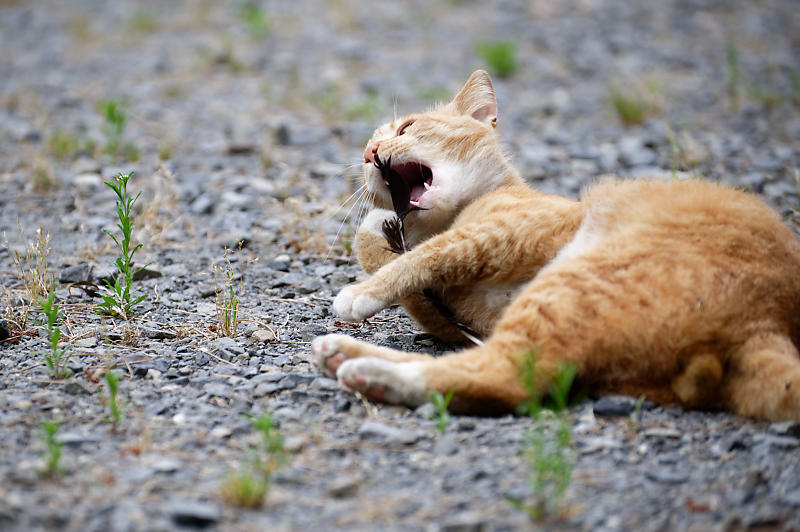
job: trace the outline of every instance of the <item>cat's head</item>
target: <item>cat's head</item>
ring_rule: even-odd
[[[401,176],[411,190],[411,207],[420,207],[406,218],[407,224],[416,228],[419,232],[431,234],[446,229],[465,205],[504,184],[519,184],[521,180],[503,152],[494,128],[497,118],[497,104],[490,76],[484,71],[480,70],[473,73],[464,86],[451,102],[431,111],[410,114],[379,127],[367,144],[364,155],[364,179],[376,207],[392,209],[392,201],[388,185],[375,163],[391,159],[391,168]]]

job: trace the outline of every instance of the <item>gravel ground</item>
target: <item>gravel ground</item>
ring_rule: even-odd
[[[507,499],[529,497],[530,468],[521,452],[531,421],[525,417],[479,418],[455,416],[444,434],[437,431],[428,405],[415,411],[369,404],[343,393],[309,363],[309,341],[319,334],[340,331],[403,350],[447,351],[395,308],[358,325],[338,322],[329,305],[333,293],[364,275],[346,251],[357,221],[346,218],[364,144],[374,127],[392,114],[424,108],[456,91],[473,69],[487,66],[476,51],[477,43],[509,40],[516,45],[518,70],[506,79],[496,78],[501,132],[522,174],[541,190],[572,196],[601,173],[664,176],[680,171],[754,190],[793,223],[800,159],[800,12],[792,0],[570,1],[272,1],[250,10],[241,2],[0,1],[0,229],[8,239],[0,251],[0,334],[15,334],[0,345],[0,529],[156,530],[198,526],[228,530],[507,530],[527,528],[613,530],[800,530],[800,423],[761,424],[722,413],[687,412],[645,404],[638,418],[629,416],[634,398],[588,399],[569,410],[576,464],[563,512],[533,523]],[[139,263],[152,262],[137,285],[148,297],[131,323],[96,315],[80,281],[96,282],[111,273],[115,249],[103,229],[115,229],[114,195],[102,182],[134,169],[131,188],[142,193],[135,210]],[[50,380],[43,358],[47,343],[33,311],[21,336],[12,330],[31,303],[12,258],[34,240],[39,226],[50,235],[49,267],[55,273],[73,377]],[[240,510],[221,501],[219,486],[229,472],[248,460],[257,437],[243,413],[272,412],[292,458],[276,474],[264,508]],[[216,337],[215,291],[225,283],[213,267],[224,266],[224,249],[245,242],[230,258],[241,281],[241,321],[236,338]],[[59,419],[64,471],[59,478],[43,478],[40,424]],[[108,98],[121,101],[127,117],[118,154],[103,153],[110,134],[97,105]],[[123,378],[120,390],[124,418],[112,431],[101,374],[112,366]],[[625,125],[612,103],[613,94],[635,96],[646,113],[642,123]]]

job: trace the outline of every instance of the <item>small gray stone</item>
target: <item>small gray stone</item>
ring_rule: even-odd
[[[10,338],[11,334],[11,332],[8,326],[8,324],[6,320],[0,320],[0,341],[6,340],[6,339]]]
[[[153,339],[173,339],[177,337],[177,333],[173,331],[166,329],[156,327],[146,326],[142,326],[138,328],[142,334],[148,338]]]
[[[173,522],[179,525],[193,527],[203,527],[211,525],[218,522],[221,517],[221,510],[218,505],[208,502],[181,500],[168,502],[164,509],[165,513],[169,514]]]
[[[82,395],[89,394],[92,392],[78,381],[70,380],[65,384],[64,389],[65,392],[72,395]]]
[[[645,476],[652,481],[667,484],[681,484],[685,482],[689,479],[689,475],[686,471],[672,469],[672,468],[663,467],[661,468],[646,471]]]
[[[212,213],[214,209],[215,203],[208,195],[202,194],[196,198],[192,202],[190,206],[190,210],[193,214],[198,215],[208,215]]]
[[[366,420],[359,428],[357,432],[361,439],[376,441],[382,443],[389,444],[410,445],[420,440],[423,436],[420,432],[397,428],[374,420]]]
[[[618,417],[624,417],[629,415],[636,409],[637,399],[628,396],[618,395],[610,395],[599,398],[594,404],[593,409],[595,416]]]
[[[323,325],[316,323],[310,323],[303,328],[300,333],[301,339],[305,341],[310,341],[319,336],[327,334],[328,332],[327,328]]]
[[[92,269],[93,269],[91,265],[87,263],[80,263],[67,267],[60,272],[59,279],[60,283],[70,283],[87,282],[91,280]]]
[[[416,408],[414,414],[424,419],[431,419],[436,413],[436,409],[432,403],[428,402]]]
[[[765,444],[771,447],[782,449],[791,449],[800,445],[800,439],[790,436],[783,436],[764,433],[761,433],[753,435],[753,442],[756,444]]]
[[[250,335],[252,340],[255,342],[260,343],[270,342],[275,340],[275,335],[271,330],[267,329],[257,329]]]
[[[331,497],[338,498],[348,498],[356,495],[362,482],[362,478],[355,476],[349,477],[335,479],[328,487],[327,492]]]

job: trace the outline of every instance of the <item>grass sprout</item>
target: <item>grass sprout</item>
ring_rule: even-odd
[[[521,373],[523,382],[529,397],[519,408],[520,412],[531,417],[532,427],[526,432],[523,453],[530,469],[529,484],[531,499],[508,499],[515,507],[526,512],[532,520],[538,520],[548,515],[559,515],[563,510],[562,503],[564,494],[570,483],[575,459],[571,446],[571,428],[566,413],[570,389],[576,373],[576,368],[570,364],[559,364],[552,377],[548,396],[551,402],[543,404],[536,382],[536,357],[534,352],[525,357]]]
[[[267,412],[258,417],[250,416],[251,425],[261,436],[258,445],[251,449],[251,461],[235,472],[229,473],[220,489],[222,498],[232,506],[247,508],[258,508],[262,506],[271,482],[272,474],[287,461],[288,455],[284,447],[284,437],[278,429],[272,416]]]
[[[36,301],[42,297],[47,295],[54,282],[54,274],[50,271],[48,262],[50,235],[43,227],[38,227],[36,235],[36,240],[28,244],[24,257],[16,251],[12,252],[5,234],[4,239],[5,245],[17,270],[17,276],[22,283],[28,296],[32,301]],[[23,233],[20,225],[19,230],[21,236]]]
[[[454,393],[454,390],[450,390],[444,395],[437,391],[431,392],[428,396],[428,400],[434,407],[436,412],[430,418],[436,420],[436,426],[440,433],[444,434],[446,431],[451,421],[451,417],[448,411],[448,407]]]
[[[60,322],[62,317],[57,303],[55,297],[55,287],[53,286],[49,291],[46,298],[40,296],[39,301],[40,309],[46,320],[45,324],[50,348],[49,352],[45,356],[45,360],[51,377],[58,379],[67,378],[73,373],[67,366],[70,356],[67,350],[58,346],[61,336]]]
[[[740,76],[740,71],[739,56],[737,48],[730,42],[726,48],[726,68],[728,84],[728,94],[731,106],[736,112],[739,108]]]
[[[652,94],[642,89],[631,87],[622,87],[616,84],[611,90],[610,99],[613,107],[623,124],[627,126],[642,124],[647,118],[658,111],[658,106],[655,101]]]
[[[251,1],[247,1],[241,5],[239,12],[241,20],[246,24],[249,34],[255,39],[263,39],[268,35],[270,30],[269,21],[269,17],[267,11],[258,5],[258,3]]]
[[[107,405],[109,409],[109,416],[112,426],[112,430],[116,431],[118,426],[121,421],[123,416],[118,397],[119,385],[121,378],[118,374],[113,371],[108,371],[104,377],[108,391]]]
[[[492,42],[482,42],[477,45],[477,51],[479,55],[486,64],[493,75],[499,78],[508,78],[517,72],[519,67],[516,55],[516,44],[511,41],[496,41]]]
[[[119,100],[113,99],[108,99],[100,102],[98,106],[100,112],[106,121],[104,129],[106,134],[105,152],[114,155],[119,152],[122,134],[126,125],[127,115],[125,108]]]
[[[39,437],[44,445],[44,451],[42,455],[44,462],[44,466],[41,473],[44,476],[52,478],[59,476],[64,472],[63,468],[60,464],[63,448],[63,443],[59,441],[56,436],[60,425],[58,421],[52,420],[43,422],[40,426]]]
[[[244,275],[242,270],[237,275],[230,261],[230,249],[226,247],[224,253],[224,266],[212,266],[215,275],[222,274],[226,280],[223,288],[215,287],[216,295],[217,333],[220,336],[236,337],[239,319],[239,305]],[[243,243],[239,241],[238,246],[240,253]]]
[[[105,290],[107,294],[102,295],[103,302],[97,305],[96,310],[101,313],[117,315],[128,321],[135,314],[136,308],[147,296],[137,294],[132,291],[133,278],[136,273],[149,265],[150,263],[135,269],[133,258],[136,251],[141,248],[143,244],[131,245],[131,235],[134,225],[131,215],[132,207],[141,194],[131,197],[127,190],[127,184],[133,172],[126,174],[119,173],[113,181],[104,183],[117,194],[116,208],[119,221],[117,226],[122,234],[119,238],[104,228],[105,233],[109,235],[119,249],[121,255],[114,260],[120,275],[115,276],[115,282],[106,281]]]

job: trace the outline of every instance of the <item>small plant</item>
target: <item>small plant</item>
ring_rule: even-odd
[[[4,233],[4,241],[13,262],[17,269],[17,277],[21,280],[30,299],[34,302],[47,294],[54,282],[54,274],[50,271],[48,263],[50,234],[41,226],[37,231],[36,241],[28,244],[24,258],[16,251],[11,251],[7,238]],[[22,236],[22,230],[20,226],[19,231]]]
[[[115,432],[122,418],[122,413],[118,398],[119,384],[121,379],[118,374],[112,371],[108,371],[104,377],[108,390],[108,397],[107,404],[109,409],[110,419],[112,427]]]
[[[55,130],[47,140],[47,151],[54,157],[60,159],[71,159],[80,148],[80,139],[76,134],[61,130]]]
[[[431,392],[428,397],[429,402],[433,405],[436,411],[431,417],[431,419],[436,419],[436,426],[440,433],[444,434],[449,426],[451,419],[448,411],[448,407],[454,393],[454,390],[449,390],[446,395],[442,395],[440,392],[436,391]]]
[[[533,424],[526,434],[523,452],[531,472],[529,484],[533,501],[529,502],[519,499],[509,499],[514,506],[525,511],[535,521],[547,515],[560,513],[562,500],[571,479],[574,461],[574,457],[571,448],[571,429],[566,413],[570,388],[576,374],[576,368],[569,364],[559,364],[551,380],[549,396],[551,402],[548,406],[543,405],[536,383],[536,367],[535,354],[531,354],[524,359],[522,370],[523,383],[528,393],[528,398],[519,408],[520,412],[531,417]]]
[[[131,235],[134,223],[131,217],[131,211],[134,204],[141,194],[141,192],[134,197],[130,196],[127,190],[127,184],[133,172],[126,175],[121,173],[114,177],[114,181],[104,183],[114,191],[117,196],[116,208],[119,221],[117,225],[122,234],[120,239],[104,228],[104,232],[110,236],[121,252],[121,256],[116,258],[115,263],[119,271],[113,284],[107,280],[105,289],[109,294],[102,295],[103,301],[96,308],[97,312],[118,315],[128,321],[135,313],[136,308],[147,296],[143,294],[139,295],[132,292],[133,278],[137,272],[147,267],[150,263],[138,268],[134,269],[133,257],[136,251],[142,247],[141,243],[132,247],[131,240]]]
[[[477,45],[477,51],[479,55],[487,65],[493,75],[500,78],[508,78],[517,72],[518,68],[518,63],[516,57],[516,44],[510,41],[497,41],[495,42],[482,42]]]
[[[120,146],[121,138],[127,119],[126,111],[121,103],[115,99],[108,99],[100,102],[99,107],[100,112],[105,119],[106,141],[105,152],[114,155],[118,153]]]
[[[62,455],[63,443],[57,440],[56,436],[60,423],[54,420],[43,422],[40,426],[39,437],[45,447],[43,454],[44,463],[44,467],[42,471],[43,475],[51,478],[59,476],[63,473],[63,469],[59,463]]]
[[[728,44],[726,48],[726,63],[728,79],[728,93],[731,105],[734,111],[738,111],[739,107],[740,75],[739,58],[737,48],[732,44]]]
[[[269,18],[267,12],[256,3],[257,2],[249,1],[242,4],[240,11],[240,16],[242,20],[246,25],[251,36],[256,39],[262,39],[268,35],[269,31]]]
[[[242,287],[243,277],[243,272],[240,272],[238,286],[236,282],[236,275],[229,258],[230,250],[226,247],[224,253],[224,266],[213,266],[214,271],[222,273],[225,278],[225,287],[222,289],[216,287],[216,298],[217,332],[219,336],[236,337],[239,318],[239,304]],[[240,252],[243,242],[240,241],[238,246]]]
[[[73,372],[66,365],[71,355],[66,350],[58,346],[61,336],[61,331],[60,326],[61,316],[58,305],[55,299],[55,287],[53,286],[49,291],[46,298],[40,298],[39,301],[42,313],[46,319],[47,335],[49,340],[50,348],[49,353],[45,355],[45,360],[50,374],[53,378],[60,379],[69,377]]]
[[[273,418],[266,412],[257,418],[250,415],[251,426],[261,434],[261,440],[258,446],[251,449],[251,459],[248,467],[229,473],[221,487],[221,494],[224,500],[237,507],[258,508],[262,506],[271,481],[272,474],[285,462],[288,456],[284,448],[284,437],[277,428]]]
[[[642,419],[642,413],[643,405],[645,400],[645,396],[641,394],[638,398],[633,408],[628,417],[628,426],[629,434],[634,437]]]
[[[642,92],[623,88],[616,86],[611,91],[611,102],[613,107],[623,124],[628,126],[642,124],[648,116],[655,112],[656,108]]]

